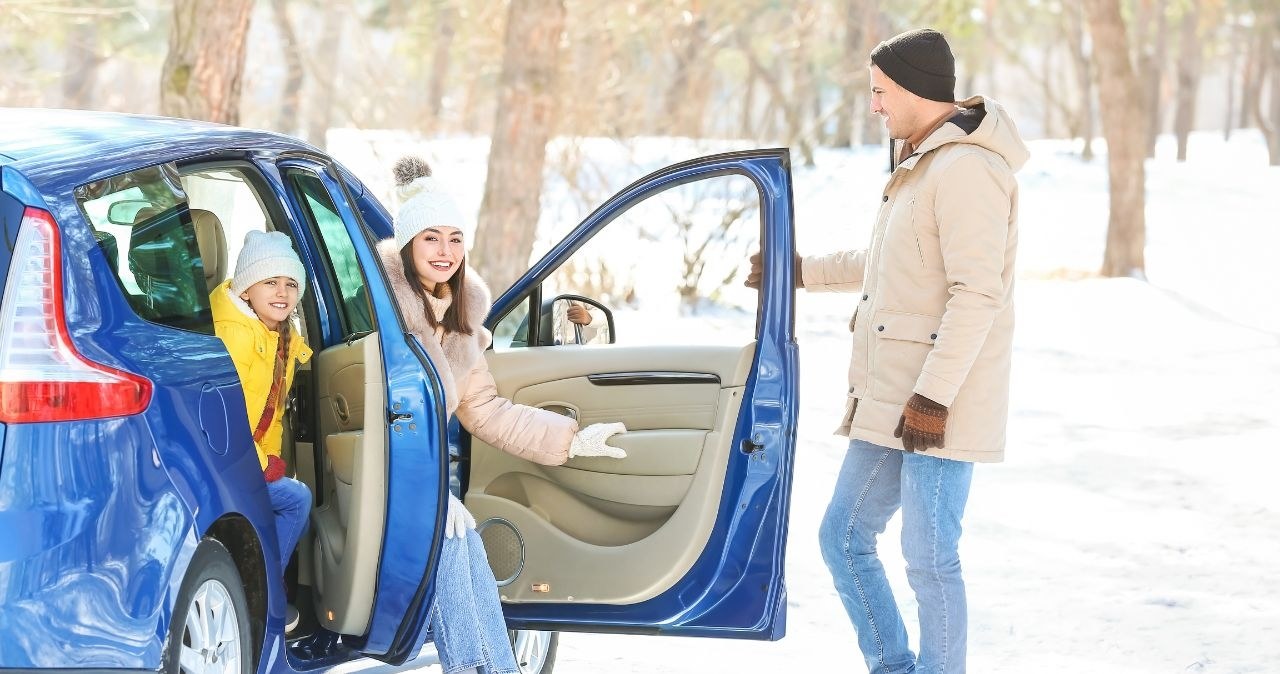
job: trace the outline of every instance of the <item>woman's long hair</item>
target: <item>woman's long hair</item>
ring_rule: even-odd
[[[465,259],[461,262],[456,272],[447,282],[451,292],[452,301],[445,313],[442,323],[446,333],[460,333],[470,335],[474,334],[473,327],[466,324],[464,317],[468,315],[466,295],[463,291],[466,268]],[[440,326],[441,322],[437,320],[426,299],[427,293],[416,272],[411,250],[413,244],[412,240],[400,249],[400,255],[406,281],[420,299],[426,319],[433,330]]]

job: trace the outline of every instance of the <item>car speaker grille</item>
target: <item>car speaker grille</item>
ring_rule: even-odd
[[[505,586],[515,581],[523,569],[524,563],[524,541],[517,528],[510,521],[500,518],[489,518],[478,525],[477,530],[483,541],[488,561],[499,587]]]

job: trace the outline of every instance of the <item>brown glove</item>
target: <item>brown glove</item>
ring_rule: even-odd
[[[894,433],[894,438],[902,438],[904,449],[908,452],[924,451],[931,448],[940,448],[944,446],[945,426],[948,413],[948,408],[918,394],[913,394],[906,404],[898,425]]]
[[[761,253],[757,252],[749,256],[750,270],[744,285],[750,288],[759,290],[762,277]],[[804,288],[802,273],[802,259],[799,254],[795,254],[794,263],[794,279],[796,288]]]

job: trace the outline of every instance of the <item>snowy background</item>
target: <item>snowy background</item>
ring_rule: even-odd
[[[1031,142],[1033,160],[1020,172],[1021,198],[1014,372],[1007,461],[976,469],[961,550],[970,602],[969,672],[982,673],[1280,672],[1280,300],[1280,169],[1267,167],[1265,147],[1256,132],[1236,132],[1229,143],[1212,133],[1193,136],[1187,164],[1173,162],[1172,138],[1163,138],[1147,171],[1147,281],[1096,278],[1105,241],[1107,188],[1105,156],[1085,164],[1061,141]],[[788,635],[775,644],[688,638],[563,634],[555,674],[591,673],[865,671],[849,624],[819,554],[816,533],[844,453],[845,441],[830,434],[842,409],[845,371],[829,361],[847,362],[850,297],[800,294],[797,330],[801,353],[801,411],[787,563]],[[884,178],[884,151],[819,151],[815,168],[794,168],[797,236],[801,253],[866,246]],[[449,175],[464,207],[478,209],[488,147],[475,139],[444,139],[420,145]],[[386,137],[371,146],[331,131],[330,149],[378,192],[389,193],[384,168],[408,146],[403,138]],[[577,151],[624,154],[633,165],[616,175],[615,189],[662,165],[723,149],[655,139],[622,149],[607,143]],[[552,180],[544,197],[543,245],[584,213]],[[910,630],[916,614],[897,543],[896,519],[880,548]]]

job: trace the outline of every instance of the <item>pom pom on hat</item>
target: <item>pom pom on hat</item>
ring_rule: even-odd
[[[395,219],[394,232],[397,247],[402,248],[423,230],[433,227],[453,227],[461,231],[464,243],[468,249],[473,242],[476,226],[471,219],[463,217],[455,202],[443,184],[432,176],[431,168],[424,159],[414,156],[405,156],[395,162],[393,170],[397,186],[397,195],[402,203]]]
[[[251,230],[246,234],[243,246],[238,254],[235,269],[229,289],[238,296],[251,286],[263,280],[280,276],[291,278],[299,284],[299,298],[305,292],[306,282],[305,267],[296,253],[288,236],[282,232],[274,231],[270,232]]]

